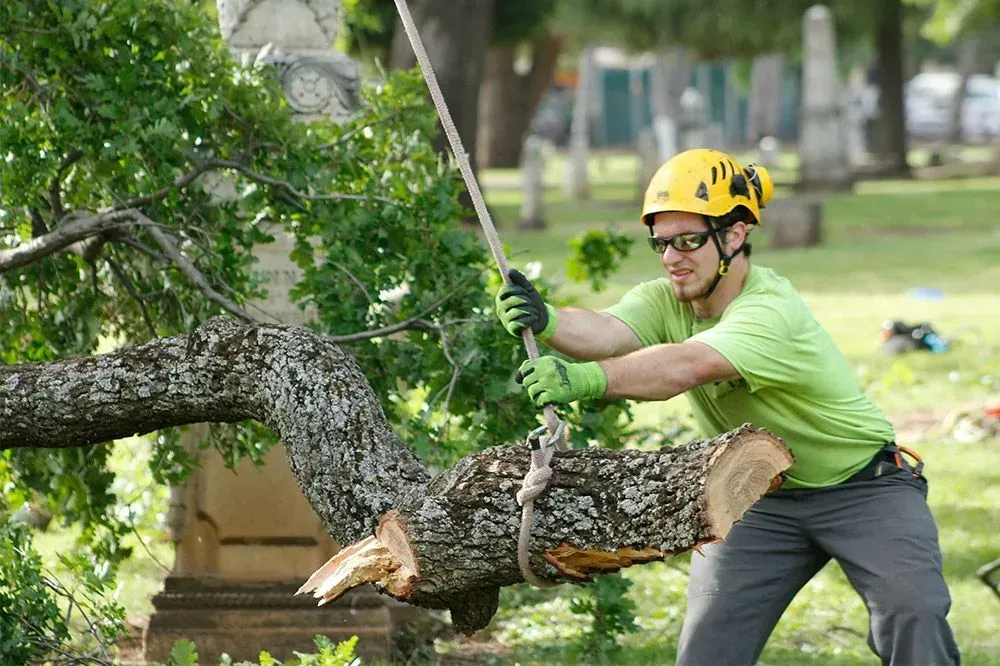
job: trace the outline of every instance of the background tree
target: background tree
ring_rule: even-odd
[[[542,97],[552,79],[562,42],[552,20],[557,0],[505,0],[497,3],[474,3],[477,18],[474,26],[458,20],[453,24],[422,13],[433,9],[433,3],[413,2],[411,6],[422,36],[427,29],[433,38],[426,45],[439,78],[439,61],[445,52],[436,55],[435,49],[443,48],[441,31],[453,29],[460,35],[454,43],[464,50],[461,55],[469,67],[459,79],[460,99],[442,82],[444,93],[466,147],[479,167],[510,167],[518,165],[522,141]],[[361,58],[388,63],[394,67],[411,67],[415,62],[400,25],[393,0],[351,0],[344,4],[347,28],[346,47]],[[456,19],[466,15],[448,3],[441,3],[440,11]],[[459,117],[452,105],[460,109],[475,109],[477,118]],[[488,19],[490,32],[477,35],[478,25]],[[468,83],[478,76],[483,80],[476,100],[471,97],[479,83]],[[530,63],[522,73],[514,67],[519,58]],[[440,63],[445,72],[457,66],[457,61]],[[482,63],[479,70],[471,66],[476,62]]]
[[[496,3],[493,38],[486,52],[485,73],[479,101],[480,122],[477,160],[480,167],[515,167],[519,165],[523,143],[542,98],[551,85],[565,39],[552,19],[557,5],[556,0],[507,0]]]

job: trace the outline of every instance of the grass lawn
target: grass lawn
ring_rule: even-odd
[[[1000,229],[994,220],[1000,205],[1000,179],[971,179],[932,183],[891,181],[862,183],[853,194],[831,197],[824,202],[824,242],[820,248],[775,251],[768,247],[765,209],[763,229],[755,234],[754,262],[771,267],[791,280],[855,367],[859,380],[883,409],[899,423],[917,411],[941,419],[950,409],[1000,394]],[[543,232],[518,232],[518,191],[492,191],[488,197],[515,266],[540,261],[544,275],[562,284],[559,293],[596,309],[614,302],[636,282],[661,276],[662,268],[645,246],[632,172],[626,159],[607,158],[590,165],[595,188],[590,201],[567,201],[552,174],[546,194],[548,228]],[[938,521],[946,575],[953,597],[951,621],[966,664],[1000,664],[1000,602],[973,574],[978,567],[1000,555],[997,527],[1000,515],[1000,442],[962,443],[930,431],[912,445],[924,455],[931,484],[930,505]],[[797,596],[775,631],[759,663],[771,665],[857,665],[878,663],[865,644],[867,616],[864,606],[837,566],[830,564]],[[683,613],[688,556],[627,570],[642,632],[628,636],[610,664],[670,664]],[[567,612],[572,590],[555,592],[512,591],[510,597],[537,600],[505,611],[495,624],[498,637],[515,650],[509,663],[589,663],[597,660],[579,655],[574,639],[583,629],[580,619]],[[611,224],[634,234],[637,242],[623,268],[597,295],[565,278],[566,241],[581,232]],[[878,351],[878,331],[886,319],[931,322],[942,334],[956,333],[957,341],[946,354],[916,353],[891,359]],[[689,411],[681,397],[667,403],[646,403],[637,410],[647,424]],[[940,290],[940,299],[921,298],[917,288]]]
[[[816,249],[770,250],[765,226],[755,234],[754,262],[772,267],[793,281],[854,366],[861,383],[890,416],[901,422],[917,412],[940,420],[949,409],[1000,394],[1000,228],[995,221],[1000,205],[1000,178],[939,182],[881,182],[860,184],[855,194],[832,197],[825,202],[824,243]],[[604,155],[592,161],[593,197],[585,201],[567,201],[559,188],[559,163],[554,160],[547,174],[547,230],[528,233],[517,231],[519,192],[511,188],[511,173],[484,173],[488,199],[514,267],[540,261],[544,275],[560,284],[559,294],[595,308],[612,303],[637,282],[661,276],[662,268],[642,240],[633,158]],[[946,574],[954,600],[951,619],[966,664],[986,666],[1000,663],[1000,603],[974,575],[976,568],[1000,555],[1000,442],[960,443],[931,431],[912,444],[927,459],[931,506],[938,520]],[[845,666],[878,663],[865,646],[866,611],[837,567],[830,565],[801,592],[783,618],[762,657],[761,664]],[[494,638],[508,648],[478,663],[508,664],[595,663],[594,655],[581,655],[574,639],[584,629],[568,609],[572,586],[543,592],[519,586],[503,591],[506,602],[491,627]],[[687,555],[668,562],[635,567],[624,574],[636,583],[629,595],[637,602],[640,632],[627,637],[611,664],[671,664],[683,611]],[[566,280],[566,241],[585,230],[610,224],[635,235],[637,242],[621,270],[600,294]],[[931,322],[941,333],[961,333],[951,352],[936,356],[923,353],[888,359],[878,351],[878,334],[885,319]],[[149,599],[162,585],[163,570],[137,541],[136,556],[122,571],[121,600],[137,619],[151,612]],[[116,457],[131,487],[122,489],[123,498],[144,492],[141,447],[126,441]],[[638,408],[639,419],[651,425],[688,411],[686,402],[681,398],[665,403],[645,403]],[[158,561],[169,567],[173,557],[161,534],[145,540]],[[51,552],[66,548],[70,537],[59,531],[39,537],[39,546]],[[940,289],[941,299],[920,299],[914,288]],[[165,495],[145,503],[151,511],[165,510]],[[143,524],[155,524],[155,516],[145,516]]]

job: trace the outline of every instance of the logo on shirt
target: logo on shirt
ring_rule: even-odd
[[[742,377],[735,380],[716,382],[714,386],[714,400],[720,400],[725,398],[740,390],[747,390],[747,383]]]

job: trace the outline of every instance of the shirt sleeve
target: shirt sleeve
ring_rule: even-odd
[[[726,311],[718,324],[691,337],[690,340],[705,344],[724,356],[746,382],[750,391],[755,392],[762,388],[793,385],[801,374],[798,364],[801,360],[796,352],[795,339],[793,328],[787,319],[777,308],[761,303],[749,303]]]
[[[638,284],[626,293],[618,303],[602,311],[624,322],[635,333],[645,347],[668,341],[665,323],[664,302],[664,295],[660,293],[662,287],[655,280]]]

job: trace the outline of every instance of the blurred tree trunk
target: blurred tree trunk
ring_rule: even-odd
[[[887,173],[901,177],[911,176],[907,161],[908,143],[905,127],[905,120],[903,91],[904,83],[903,60],[903,23],[902,0],[883,0],[876,33],[877,61],[877,80],[880,92],[879,101],[879,132],[881,140],[878,146],[879,151],[888,162]]]
[[[523,143],[540,102],[551,82],[563,40],[550,34],[545,34],[531,42],[531,65],[527,72],[520,74],[515,69],[518,45],[506,44],[492,46],[486,51],[484,76],[480,97],[480,115],[477,159],[479,167],[515,167],[519,165]]]
[[[492,32],[494,0],[409,0],[409,7],[448,107],[466,151],[471,157],[476,155],[479,91],[483,76],[486,48]],[[416,57],[398,18],[390,55],[390,69],[404,69],[416,66]],[[436,144],[439,150],[448,150],[447,138],[442,133]]]
[[[981,41],[979,35],[970,35],[960,44],[958,58],[958,73],[960,77],[959,83],[951,103],[948,132],[947,136],[950,143],[960,143],[963,138],[963,112],[966,96],[966,90],[969,78],[976,71]]]

